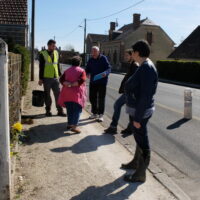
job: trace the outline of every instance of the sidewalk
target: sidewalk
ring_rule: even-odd
[[[142,200],[173,200],[175,199],[148,171],[147,176],[147,182],[144,184],[128,184],[123,181],[123,176],[126,172],[119,169],[121,164],[130,160],[133,156],[112,136],[102,134],[104,128],[99,124],[92,120],[88,120],[88,114],[85,110],[81,116],[80,127],[83,133],[79,134],[73,134],[66,131],[66,118],[55,116],[48,118],[41,115],[44,111],[43,109],[30,107],[31,90],[36,88],[36,82],[32,82],[29,87],[29,93],[25,100],[26,106],[25,115],[35,115],[34,124],[24,126],[28,130],[31,137],[30,144],[19,147],[19,154],[20,158],[17,162],[15,177],[17,185],[15,189],[16,193],[16,199],[25,200],[115,200],[123,200],[127,199]],[[56,114],[55,108],[52,114]]]

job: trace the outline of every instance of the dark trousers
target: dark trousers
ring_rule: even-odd
[[[67,111],[68,125],[74,125],[74,126],[78,125],[78,124],[82,110],[82,108],[78,103],[72,102],[67,102],[65,103]]]
[[[130,116],[132,123],[133,132],[136,143],[141,149],[150,149],[150,147],[148,135],[147,124],[149,120],[152,117],[147,118],[142,120],[140,124],[141,124],[141,128],[139,129],[135,128],[133,125],[134,117]]]
[[[92,110],[91,110],[93,114],[104,114],[105,106],[106,89],[106,85],[100,85],[94,84],[90,84],[89,91],[89,97],[92,108]]]
[[[57,102],[58,102],[58,98],[60,93],[59,80],[55,78],[45,78],[43,81],[44,91],[45,95],[45,99],[46,111],[50,111],[51,109],[52,102],[51,95],[51,89],[53,92],[54,96],[56,105],[58,112],[62,111],[62,107],[59,106]]]

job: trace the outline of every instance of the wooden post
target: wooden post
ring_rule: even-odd
[[[9,120],[9,109],[8,88],[8,48],[6,43],[1,39],[0,40],[0,200],[10,200],[11,190],[11,180],[10,159],[10,139]]]

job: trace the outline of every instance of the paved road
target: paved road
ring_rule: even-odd
[[[168,174],[168,175],[173,177],[174,179],[184,191],[188,193],[192,199],[199,200],[200,190],[199,192],[200,184],[200,90],[196,89],[193,89],[193,107],[194,119],[187,121],[183,119],[183,95],[185,87],[178,86],[170,84],[159,83],[156,99],[156,111],[149,124],[149,128],[152,150],[158,154],[168,162],[172,164],[174,168],[174,171],[165,166],[164,162],[159,164]],[[108,86],[106,106],[106,115],[111,118],[113,111],[113,104],[116,98],[119,96],[118,89],[123,76],[118,74],[111,74],[110,77]],[[122,114],[120,120],[120,125],[125,128],[128,118],[123,107]],[[131,144],[133,139],[131,135],[127,140]]]

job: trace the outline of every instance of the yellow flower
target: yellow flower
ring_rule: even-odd
[[[22,124],[18,122],[19,123],[15,123],[13,126],[14,129],[20,132],[21,132],[23,128]]]

